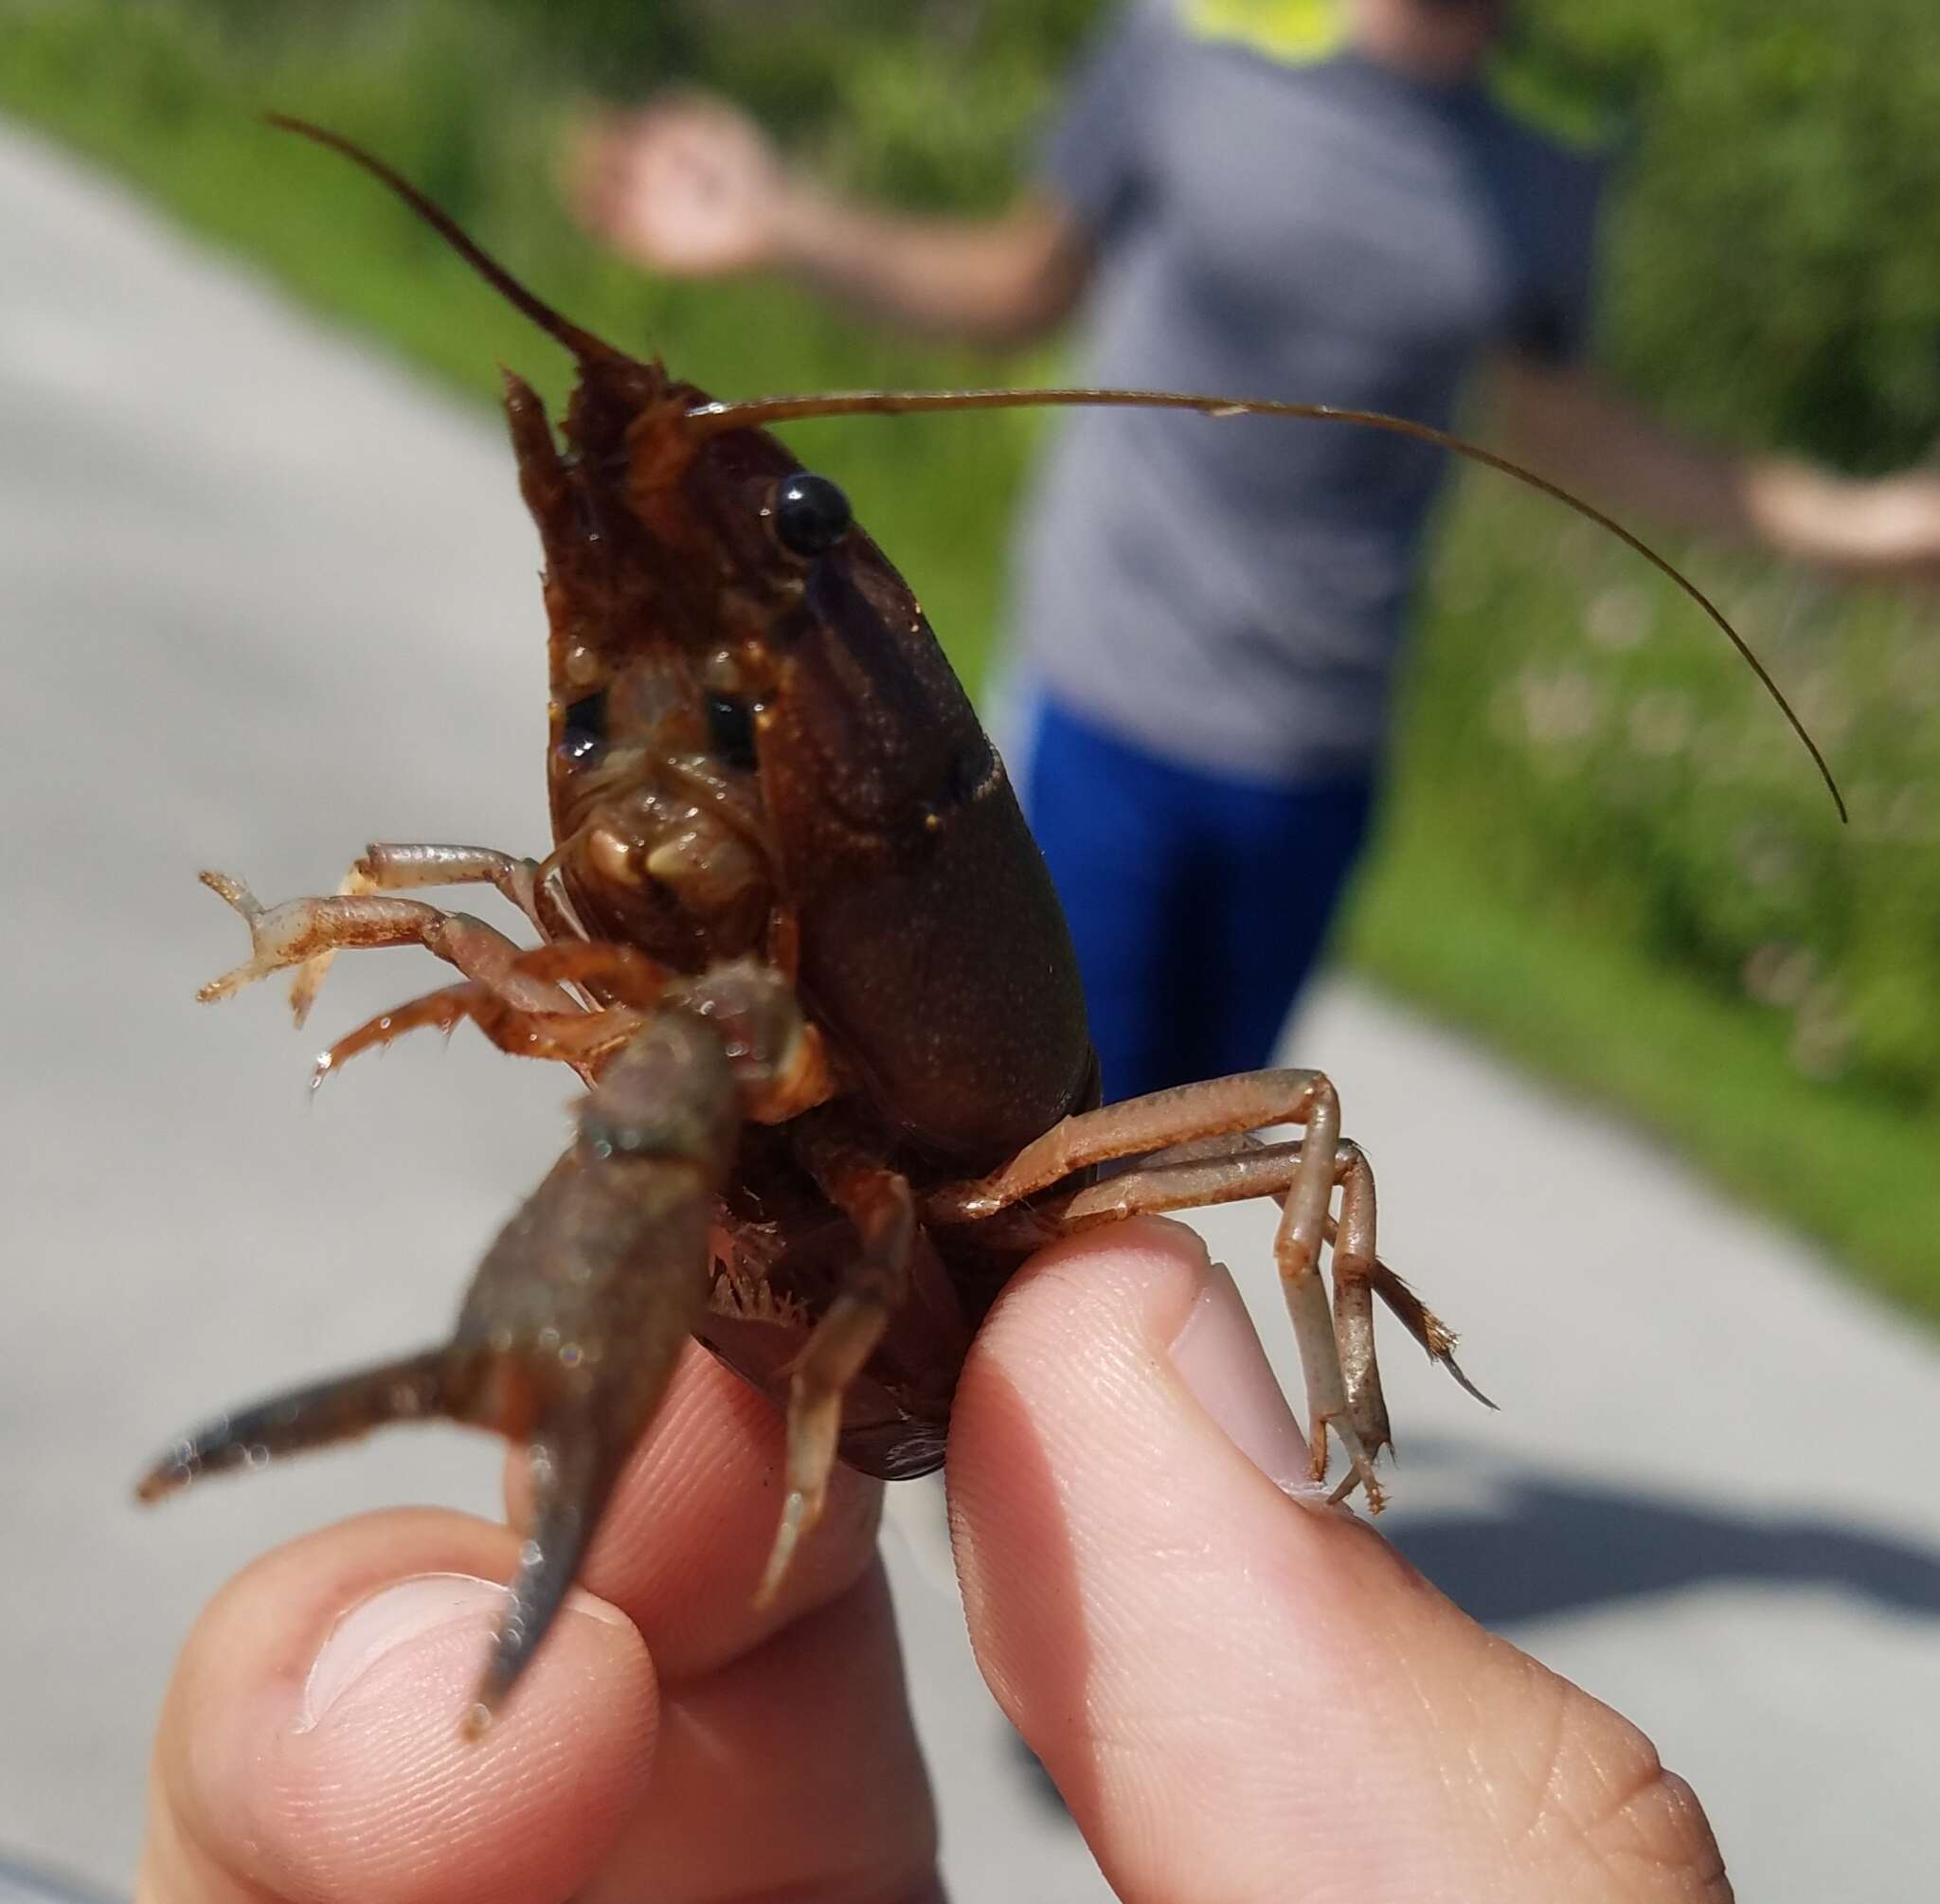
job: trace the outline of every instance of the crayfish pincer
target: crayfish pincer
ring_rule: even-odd
[[[332,894],[265,907],[236,878],[203,877],[247,922],[251,955],[201,996],[206,1000],[290,968],[299,1023],[339,950],[417,944],[455,967],[459,979],[349,1033],[320,1060],[317,1077],[417,1028],[470,1022],[507,1053],[566,1064],[585,1083],[573,1141],[486,1253],[448,1342],[235,1410],[177,1442],[139,1484],[150,1500],[209,1474],[425,1415],[493,1428],[530,1452],[531,1510],[511,1602],[482,1676],[472,1723],[482,1726],[541,1644],[625,1461],[651,1423],[685,1341],[693,1335],[786,1410],[785,1502],[759,1596],[772,1595],[819,1513],[835,1460],[888,1479],[930,1472],[942,1462],[954,1387],[975,1327],[1027,1254],[1055,1234],[1132,1215],[1265,1194],[1284,1208],[1273,1246],[1302,1361],[1317,1480],[1336,1437],[1346,1461],[1336,1493],[1382,1504],[1374,1462],[1391,1440],[1373,1334],[1376,1298],[1452,1373],[1451,1336],[1376,1254],[1374,1178],[1324,1075],[1291,1069],[1224,1078],[1103,1108],[1072,950],[1054,893],[1000,763],[913,597],[826,477],[809,473],[763,425],[799,416],[1030,404],[1127,403],[1366,423],[1464,447],[1421,425],[1306,406],[1129,391],[865,393],[724,404],[560,317],[390,170],[329,132],[278,121],[349,155],[390,188],[576,361],[578,380],[558,437],[530,387],[508,374],[504,396],[522,489],[543,546],[549,639],[549,850],[539,859],[462,844],[372,844]],[[536,945],[411,895],[449,885],[491,886],[523,916]]]

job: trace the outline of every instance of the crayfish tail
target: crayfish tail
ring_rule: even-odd
[[[136,1499],[151,1504],[209,1475],[260,1466],[275,1458],[355,1438],[387,1423],[458,1413],[470,1358],[441,1347],[276,1395],[214,1418],[177,1441],[136,1482]]]

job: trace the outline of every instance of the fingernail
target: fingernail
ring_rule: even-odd
[[[338,1701],[381,1661],[426,1636],[460,1626],[486,1626],[487,1617],[499,1615],[510,1596],[505,1586],[458,1572],[414,1575],[388,1587],[351,1607],[336,1622],[314,1662],[305,1683],[296,1732],[306,1733],[316,1727]]]
[[[1214,1264],[1169,1349],[1173,1364],[1195,1397],[1243,1453],[1283,1491],[1301,1500],[1324,1500],[1327,1489],[1310,1478],[1308,1446],[1279,1386],[1230,1275],[1223,1265]]]

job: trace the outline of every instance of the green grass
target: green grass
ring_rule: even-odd
[[[306,303],[368,333],[455,391],[497,402],[501,363],[518,369],[556,406],[568,391],[570,363],[385,192],[338,156],[260,122],[267,109],[314,118],[365,142],[430,191],[545,299],[628,350],[659,352],[675,372],[725,397],[826,388],[988,383],[1030,368],[869,334],[811,297],[772,282],[692,286],[647,282],[593,251],[561,216],[551,171],[574,96],[565,74],[526,71],[520,37],[489,11],[432,3],[390,23],[382,9],[364,10],[361,37],[291,27],[252,63],[191,8],[0,0],[0,107],[131,181],[181,224],[247,257]],[[1001,546],[1037,419],[1005,413],[955,419],[841,419],[800,426],[803,454],[839,471],[861,517],[904,564],[967,678],[980,675],[999,607]]]
[[[1594,933],[1494,891],[1423,803],[1403,804],[1370,878],[1364,880],[1343,948],[1355,966],[1387,989],[1589,1100],[1618,1107],[1699,1171],[1823,1244],[1879,1291],[1940,1320],[1933,1242],[1940,1229],[1940,1126],[1863,1092],[1812,1085],[1799,1076],[1769,1015],[1712,993],[1680,973],[1642,958],[1620,938]]]
[[[1940,943],[1940,854],[1899,839],[1883,818],[1924,791],[1934,750],[1923,627],[1898,608],[1825,606],[1776,658],[1795,682],[1841,655],[1842,692],[1861,709],[1834,739],[1871,818],[1844,835],[1745,679],[1680,603],[1645,590],[1642,646],[1613,656],[1584,637],[1584,602],[1623,601],[1639,581],[1623,558],[1486,487],[1453,512],[1408,701],[1387,835],[1343,938],[1349,959],[1377,981],[1585,1095],[1620,1106],[1724,1184],[1819,1238],[1864,1277],[1931,1319],[1940,1311],[1940,988],[1923,982]],[[442,4],[349,9],[345,22],[294,13],[244,31],[208,9],[0,0],[0,104],[129,180],[179,222],[255,260],[293,292],[475,399],[495,398],[500,361],[560,399],[566,362],[374,187],[328,153],[255,122],[265,106],[314,116],[368,142],[449,205],[487,245],[571,316],[726,396],[865,385],[1038,380],[1048,365],[1001,366],[876,338],[778,287],[649,285],[596,256],[559,217],[548,170],[572,88],[504,13]],[[871,530],[909,574],[966,680],[979,681],[999,617],[1003,546],[1038,422],[1008,416],[812,424],[797,438],[806,459],[838,475]],[[1829,1079],[1802,1073],[1793,1021],[1746,998],[1739,978],[1749,957],[1776,944],[1820,961],[1815,1008],[1855,1027]],[[1566,748],[1503,723],[1522,688],[1565,678],[1605,709],[1602,727]],[[1712,756],[1644,761],[1626,735],[1668,692],[1690,706]],[[1761,634],[1795,620],[1753,567],[1733,581]],[[1745,875],[1746,853],[1760,845],[1782,865],[1775,882]],[[895,125],[922,128],[907,99]]]

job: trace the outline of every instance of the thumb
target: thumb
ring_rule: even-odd
[[[1370,1904],[1448,1895],[1521,1900],[1725,1900],[1731,1893],[1698,1801],[1631,1724],[1468,1619],[1364,1525],[1304,1484],[1305,1450],[1230,1278],[1179,1226],[1144,1220],[1054,1245],[1013,1282],[978,1339],[953,1408],[950,1464],[953,1525],[974,1643],[992,1690],[1057,1783],[1114,1889],[1131,1902],[1353,1897]]]
[[[242,1572],[207,1608],[178,1662],[159,1728],[138,1904],[279,1904],[284,1899],[396,1904],[550,1904],[578,1891],[601,1866],[643,1792],[659,1706],[652,1664],[633,1625],[606,1604],[576,1591],[529,1679],[481,1742],[467,1742],[458,1729],[504,1605],[516,1542],[504,1529],[432,1510],[401,1510],[350,1520],[278,1549]]]

